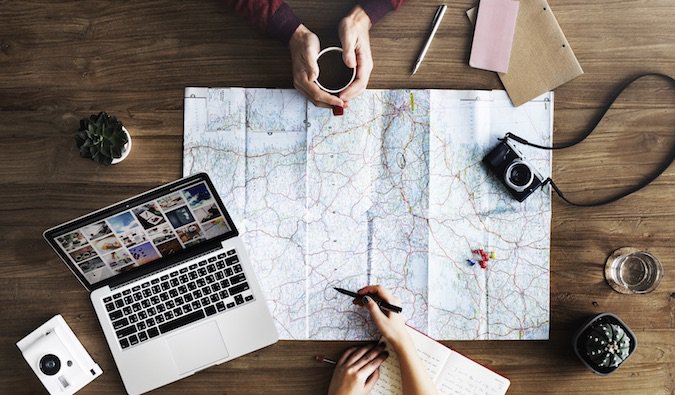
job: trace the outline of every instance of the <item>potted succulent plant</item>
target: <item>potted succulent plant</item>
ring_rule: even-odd
[[[635,336],[628,326],[618,317],[610,313],[602,313],[592,318],[578,330],[574,338],[573,345],[574,351],[584,364],[598,375],[608,375],[614,371],[635,351],[637,344]]]
[[[105,165],[115,164],[124,160],[129,153],[132,145],[130,136],[127,130],[117,118],[102,112],[97,115],[93,115],[80,121],[80,127],[75,136],[76,141],[81,157],[90,158],[100,164]]]

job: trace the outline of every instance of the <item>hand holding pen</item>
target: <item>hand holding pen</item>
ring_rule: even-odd
[[[355,293],[351,293],[357,295],[354,300],[354,303],[365,307],[369,312],[373,321],[389,345],[396,351],[409,346],[411,341],[407,330],[405,326],[406,319],[403,314],[393,313],[381,306],[385,306],[385,303],[400,311],[401,300],[392,295],[389,290],[379,285],[371,285],[362,288]],[[384,302],[378,305],[375,299]]]
[[[376,295],[372,295],[362,294],[357,293],[340,288],[334,287],[337,292],[353,297],[355,304],[363,304],[364,298],[368,297],[372,299],[380,308],[385,311],[390,311],[396,313],[402,313],[402,308],[398,306],[393,305],[383,300]]]
[[[401,374],[402,393],[414,393],[437,394],[435,386],[417,352],[405,323],[405,317],[401,314],[384,309],[386,305],[396,307],[401,305],[401,301],[395,297],[385,288],[378,285],[364,287],[355,293],[350,291],[338,290],[353,297],[353,303],[364,306],[369,312],[373,321],[381,333],[387,348],[380,343],[376,346],[353,347],[349,349],[336,361],[330,359],[323,356],[317,356],[316,360],[322,362],[336,365],[329,389],[329,395],[345,393],[369,393],[379,378],[379,367],[388,355],[388,351],[392,350],[398,355]],[[381,304],[375,303],[376,298]]]

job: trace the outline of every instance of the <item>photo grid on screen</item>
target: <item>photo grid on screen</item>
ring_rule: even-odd
[[[217,203],[207,185],[202,182],[116,214],[90,225],[85,226],[56,238],[56,242],[91,285],[145,264],[226,233],[231,230]]]

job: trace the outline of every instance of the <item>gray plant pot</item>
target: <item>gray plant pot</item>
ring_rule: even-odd
[[[602,313],[590,319],[576,332],[573,338],[573,348],[575,353],[584,364],[595,373],[602,376],[609,375],[621,366],[634,352],[637,346],[637,341],[635,335],[629,327],[616,315],[609,313]],[[585,347],[585,343],[587,338],[595,327],[601,323],[614,324],[621,327],[630,340],[628,355],[618,366],[612,366],[604,367],[597,364],[586,354]]]

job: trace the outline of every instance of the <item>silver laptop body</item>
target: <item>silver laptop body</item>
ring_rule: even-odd
[[[278,334],[243,244],[233,223],[207,175],[200,173],[168,184],[45,231],[44,237],[89,292],[94,308],[128,394],[140,394],[274,343],[278,340]]]

